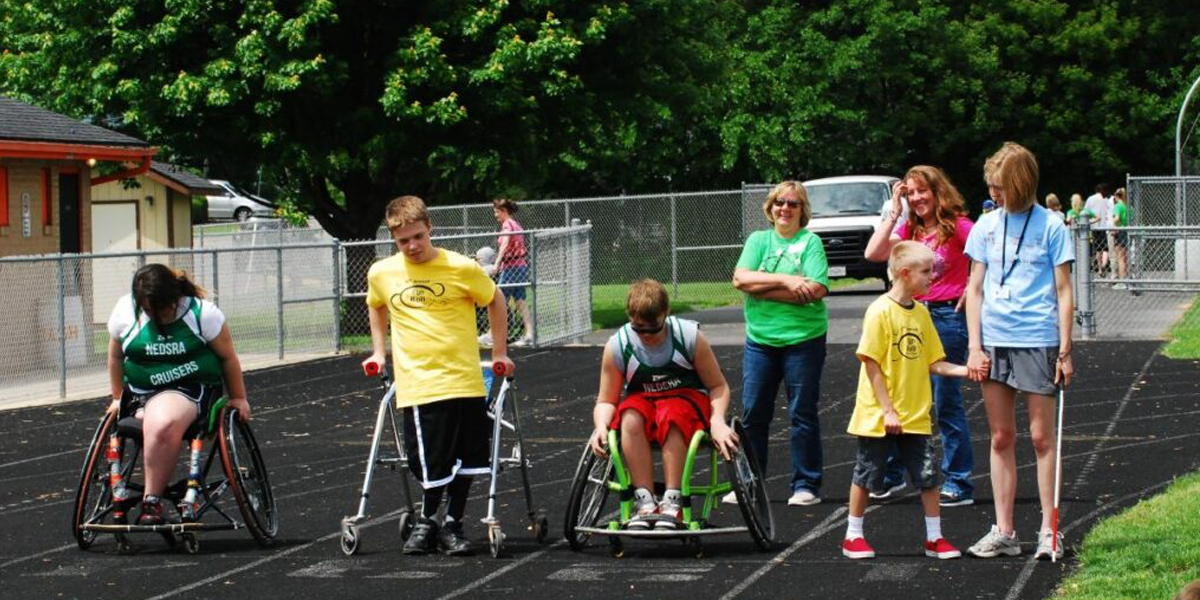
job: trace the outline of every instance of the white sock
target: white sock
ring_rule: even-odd
[[[652,504],[656,504],[656,501],[652,492],[646,488],[639,487],[634,490],[634,497],[638,505]]]
[[[664,491],[662,499],[665,502],[669,502],[678,505],[682,503],[682,497],[680,489],[673,489],[669,488]]]
[[[849,540],[864,537],[863,530],[865,515],[860,517],[848,516],[847,523],[847,530],[845,538]]]
[[[925,523],[927,541],[932,542],[942,538],[940,517],[928,517],[927,515],[924,519]]]

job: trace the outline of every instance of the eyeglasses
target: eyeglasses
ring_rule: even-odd
[[[665,319],[656,325],[647,327],[641,327],[631,321],[630,323],[630,327],[635,333],[644,334],[655,334],[661,332],[665,326]]]
[[[794,209],[799,208],[801,204],[800,202],[795,200],[790,200],[776,199],[771,203],[776,207],[782,207],[786,204],[787,207]]]

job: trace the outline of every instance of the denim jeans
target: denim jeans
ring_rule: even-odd
[[[944,480],[943,491],[973,497],[973,485],[970,480],[974,461],[969,429],[963,400],[961,379],[931,375],[935,412],[943,453],[941,468]],[[952,306],[930,308],[931,316],[946,354],[946,361],[957,364],[966,364],[968,337],[964,312],[956,312]],[[904,476],[903,465],[897,460],[894,451],[889,457],[885,483],[889,488],[901,482]]]
[[[767,465],[770,426],[775,410],[775,401],[780,381],[784,382],[791,428],[790,445],[793,473],[791,485],[793,491],[805,489],[817,494],[821,485],[823,462],[818,407],[820,378],[826,355],[826,337],[822,336],[790,346],[778,347],[759,344],[747,339],[743,359],[742,419],[754,454],[764,471]]]

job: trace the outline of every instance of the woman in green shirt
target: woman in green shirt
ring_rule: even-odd
[[[805,229],[812,214],[805,188],[797,181],[786,181],[773,188],[762,208],[773,227],[749,235],[734,272],[733,286],[745,294],[746,341],[743,360],[743,420],[753,455],[765,470],[767,463],[769,427],[780,382],[784,382],[791,424],[791,454],[793,473],[789,506],[818,504],[823,465],[818,412],[819,382],[826,354],[827,310],[822,299],[828,294],[827,261],[820,237]]]
[[[1113,232],[1113,241],[1112,245],[1117,264],[1118,276],[1119,280],[1125,280],[1128,275],[1128,234],[1123,229]],[[1124,188],[1120,188],[1113,195],[1112,226],[1119,228],[1128,226],[1128,211],[1125,197],[1126,193]],[[1123,287],[1127,285],[1123,282],[1116,285]]]

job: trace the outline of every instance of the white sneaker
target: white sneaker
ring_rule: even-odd
[[[1064,556],[1063,539],[1062,533],[1058,532],[1056,540],[1052,530],[1044,530],[1039,533],[1039,539],[1035,556],[1036,559],[1060,559]]]
[[[1010,536],[1002,534],[997,525],[992,525],[990,531],[975,544],[968,549],[968,553],[980,558],[992,558],[1000,555],[1015,556],[1020,555],[1021,551],[1015,532]]]
[[[490,332],[478,335],[478,343],[482,346],[492,346],[492,338]]]
[[[883,499],[888,498],[901,491],[907,487],[907,482],[903,480],[898,484],[890,487],[881,492],[869,492],[869,498],[874,499]]]
[[[721,498],[721,503],[724,504],[736,505],[739,504],[735,492],[731,491]]]
[[[820,497],[806,489],[801,489],[794,492],[786,503],[790,506],[809,506],[817,504],[821,502]]]
[[[532,345],[533,340],[532,336],[526,335],[512,342],[512,346],[519,347],[528,346]]]

